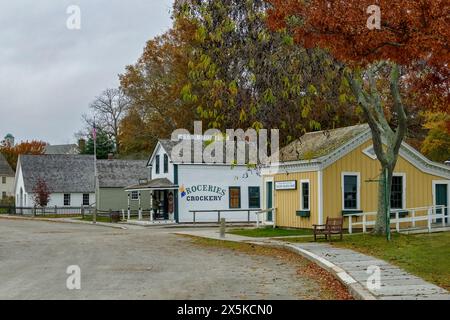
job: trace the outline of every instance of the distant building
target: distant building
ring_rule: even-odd
[[[46,145],[44,153],[48,155],[75,155],[80,153],[79,148],[79,146],[75,144],[67,144],[63,145]]]
[[[13,135],[9,133],[5,136],[5,137],[3,141],[4,144],[12,147],[15,145],[15,139]]]
[[[15,174],[13,170],[6,160],[4,156],[0,153],[0,200],[14,195],[14,178]]]

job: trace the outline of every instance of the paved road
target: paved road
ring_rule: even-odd
[[[298,265],[269,256],[249,255],[226,249],[200,247],[187,238],[171,234],[174,230],[162,229],[144,229],[122,230],[96,226],[32,221],[19,221],[0,219],[0,299],[317,299],[321,298],[320,286],[316,281],[298,274]],[[78,265],[81,269],[81,290],[70,291],[66,287],[66,268],[70,265]]]

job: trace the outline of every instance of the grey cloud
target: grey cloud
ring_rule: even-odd
[[[18,140],[39,139],[55,144],[73,142],[75,132],[81,128],[80,115],[87,111],[87,107],[94,97],[106,88],[118,85],[118,74],[123,72],[125,66],[136,61],[141,53],[146,41],[155,35],[163,33],[170,25],[170,12],[173,0],[39,0],[0,0],[0,139],[9,132],[15,135]],[[66,25],[67,16],[66,8],[73,3],[81,7],[81,30],[67,30]]]

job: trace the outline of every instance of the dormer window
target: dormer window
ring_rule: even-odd
[[[159,174],[160,172],[160,155],[156,155],[155,162],[156,162],[155,171],[156,169],[156,174]]]
[[[169,169],[169,162],[168,155],[166,154],[164,154],[164,173],[168,173]]]

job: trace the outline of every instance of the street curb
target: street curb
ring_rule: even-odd
[[[318,265],[333,275],[346,287],[355,299],[360,300],[378,300],[370,291],[365,288],[344,270],[327,260],[309,251],[295,246],[291,244],[280,244],[282,248],[284,248],[296,253],[304,257],[314,263]]]
[[[331,274],[346,287],[354,299],[359,300],[378,300],[370,291],[365,288],[344,270],[331,262],[307,250],[298,247],[292,244],[286,243],[279,241],[268,241],[264,242],[252,241],[241,241],[228,238],[216,238],[198,234],[199,235],[191,234],[191,236],[224,241],[229,241],[264,246],[269,246],[282,249],[286,249],[303,257],[316,264]],[[188,233],[174,233],[181,235],[185,235]]]
[[[91,223],[93,222],[86,221],[68,220],[70,219],[64,220],[55,219],[47,218],[30,218],[26,217],[6,216],[0,216],[0,219],[9,220],[17,220],[36,221],[49,222],[58,223],[79,224],[95,226],[109,227],[109,228],[126,230],[129,229],[123,226],[118,226],[107,224],[101,222],[97,222],[96,224]]]

